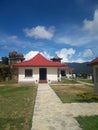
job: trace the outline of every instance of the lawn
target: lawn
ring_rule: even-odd
[[[34,104],[35,100],[37,87],[33,85],[26,85],[10,84],[6,85],[8,84],[0,84],[0,130],[30,130],[31,128],[32,119],[33,113]]]
[[[76,84],[78,82],[72,79],[62,78],[61,81],[61,83],[70,84]]]
[[[89,79],[79,78],[78,79],[78,80],[84,82],[93,84],[93,81]]]
[[[60,98],[63,103],[67,103],[78,102],[83,101],[80,99],[82,98],[77,95],[80,94],[81,96],[81,93],[89,93],[87,94],[92,93],[90,94],[94,93],[93,88],[93,87],[87,85],[79,84],[72,84],[74,85],[70,84],[72,85],[69,84],[65,85],[67,84],[63,85],[51,85],[51,86],[56,93]],[[98,103],[98,100],[97,101]]]
[[[98,116],[91,116],[87,117],[87,116],[82,117],[80,116],[81,117],[76,117],[76,119],[79,123],[81,128],[84,130],[98,130]]]
[[[14,84],[18,82],[15,80],[9,80],[7,81],[0,81],[0,85],[4,84],[4,85],[8,84],[7,85],[9,84],[11,84],[9,85]]]

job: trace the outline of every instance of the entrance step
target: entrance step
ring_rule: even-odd
[[[47,83],[47,80],[40,80],[39,83]]]

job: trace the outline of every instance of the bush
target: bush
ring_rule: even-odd
[[[98,95],[96,95],[93,93],[80,93],[76,95],[78,96],[80,101],[87,102],[93,102],[91,101],[95,102],[98,102]]]
[[[12,68],[11,66],[2,65],[0,68],[0,81],[3,81],[10,80],[14,79],[15,75],[17,78],[17,69],[16,68]]]

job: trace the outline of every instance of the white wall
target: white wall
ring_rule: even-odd
[[[49,82],[58,81],[58,80],[57,67],[48,67],[47,70],[47,81]]]
[[[39,71],[37,67],[32,68],[34,67],[20,67],[19,70],[19,74],[18,81],[21,82],[38,82],[39,78]],[[25,69],[32,69],[33,70],[33,74],[32,77],[25,77]]]
[[[33,82],[38,83],[39,81],[39,67],[24,67],[19,67],[19,73],[18,78],[18,82]],[[40,67],[41,68],[47,68],[47,80],[49,83],[54,81],[58,81],[57,67]],[[32,69],[33,70],[33,74],[32,77],[25,77],[25,69]]]

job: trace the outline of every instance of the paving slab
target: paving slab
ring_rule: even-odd
[[[98,115],[98,103],[64,103],[66,104],[62,104],[64,105],[63,108],[65,113],[68,113],[70,110],[70,114],[74,117],[81,116],[87,116]]]
[[[65,107],[61,101],[51,88],[48,84],[39,84],[38,87],[36,100],[35,104],[33,117],[32,122],[32,126],[31,130],[82,130],[79,126],[79,124],[75,119],[73,116],[73,113],[72,113],[66,109],[67,110],[63,110],[65,109]]]

